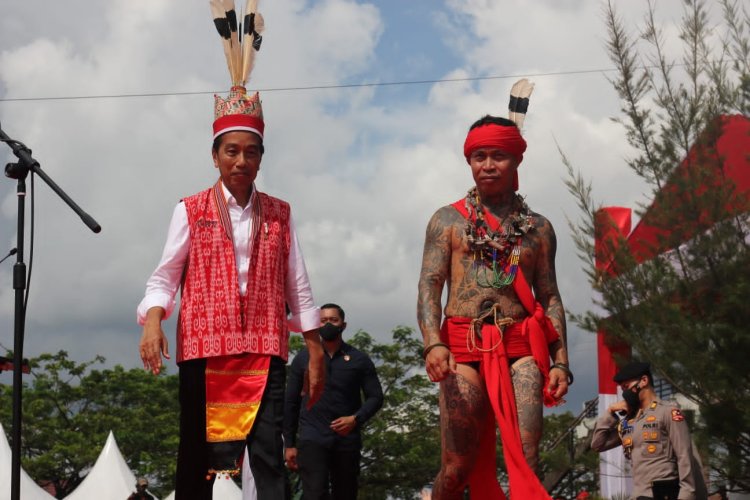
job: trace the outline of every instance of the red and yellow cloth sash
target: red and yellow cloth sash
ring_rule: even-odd
[[[210,458],[210,473],[225,472],[232,474],[238,474],[247,436],[251,431],[260,406],[268,375],[271,357],[267,355],[244,354],[242,355],[211,357],[206,359],[205,379],[206,401],[206,437]]]

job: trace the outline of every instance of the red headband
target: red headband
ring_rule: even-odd
[[[490,123],[470,130],[466,138],[464,146],[464,155],[468,162],[470,155],[474,150],[482,148],[496,148],[506,152],[518,158],[519,163],[522,161],[527,145],[516,126],[504,126]]]
[[[491,123],[474,128],[468,132],[464,145],[464,155],[468,163],[472,152],[481,148],[496,148],[515,156],[520,164],[527,146],[526,142],[521,135],[517,127],[513,126],[506,126]],[[514,192],[519,189],[517,169],[514,173]]]
[[[264,121],[257,117],[246,114],[233,114],[220,117],[213,122],[214,139],[225,132],[234,131],[246,131],[256,133],[263,140],[264,125]]]

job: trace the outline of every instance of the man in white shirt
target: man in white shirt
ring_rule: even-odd
[[[174,211],[161,261],[148,281],[144,298],[138,307],[138,322],[144,327],[139,349],[145,368],[158,375],[162,366],[162,356],[169,358],[168,342],[160,324],[173,312],[177,287],[182,288],[177,330],[177,361],[179,369],[181,413],[176,492],[176,498],[210,499],[213,480],[217,473],[239,474],[241,457],[246,455],[251,474],[242,474],[254,478],[259,500],[289,498],[289,488],[284,470],[281,431],[289,329],[303,333],[310,354],[308,389],[311,407],[321,395],[325,379],[323,352],[318,333],[319,311],[314,302],[288,203],[256,191],[254,182],[262,160],[264,124],[258,94],[247,96],[243,87],[235,86],[226,101],[217,96],[212,157],[221,177],[213,187],[182,200]]]

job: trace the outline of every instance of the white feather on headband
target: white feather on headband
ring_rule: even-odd
[[[523,124],[528,107],[529,102],[529,98],[534,88],[534,84],[527,79],[524,78],[517,81],[512,87],[510,92],[509,113],[509,119],[514,122],[519,129],[522,129]]]
[[[262,38],[261,34],[264,29],[264,21],[262,15],[257,10],[257,0],[247,0],[243,18],[238,22],[237,12],[234,5],[234,0],[209,0],[212,15],[215,27],[220,36],[230,75],[232,86],[245,86],[254,66],[256,52],[260,49]]]

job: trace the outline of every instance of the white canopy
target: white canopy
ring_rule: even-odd
[[[110,431],[107,441],[96,462],[83,481],[72,493],[65,497],[66,500],[89,500],[93,499],[104,500],[122,500],[128,498],[135,490],[136,478],[125,461],[116,443],[113,433]]]
[[[10,500],[11,496],[12,462],[12,452],[1,424],[0,427],[0,500]],[[20,497],[26,500],[53,500],[54,498],[35,483],[22,468],[20,474]]]

